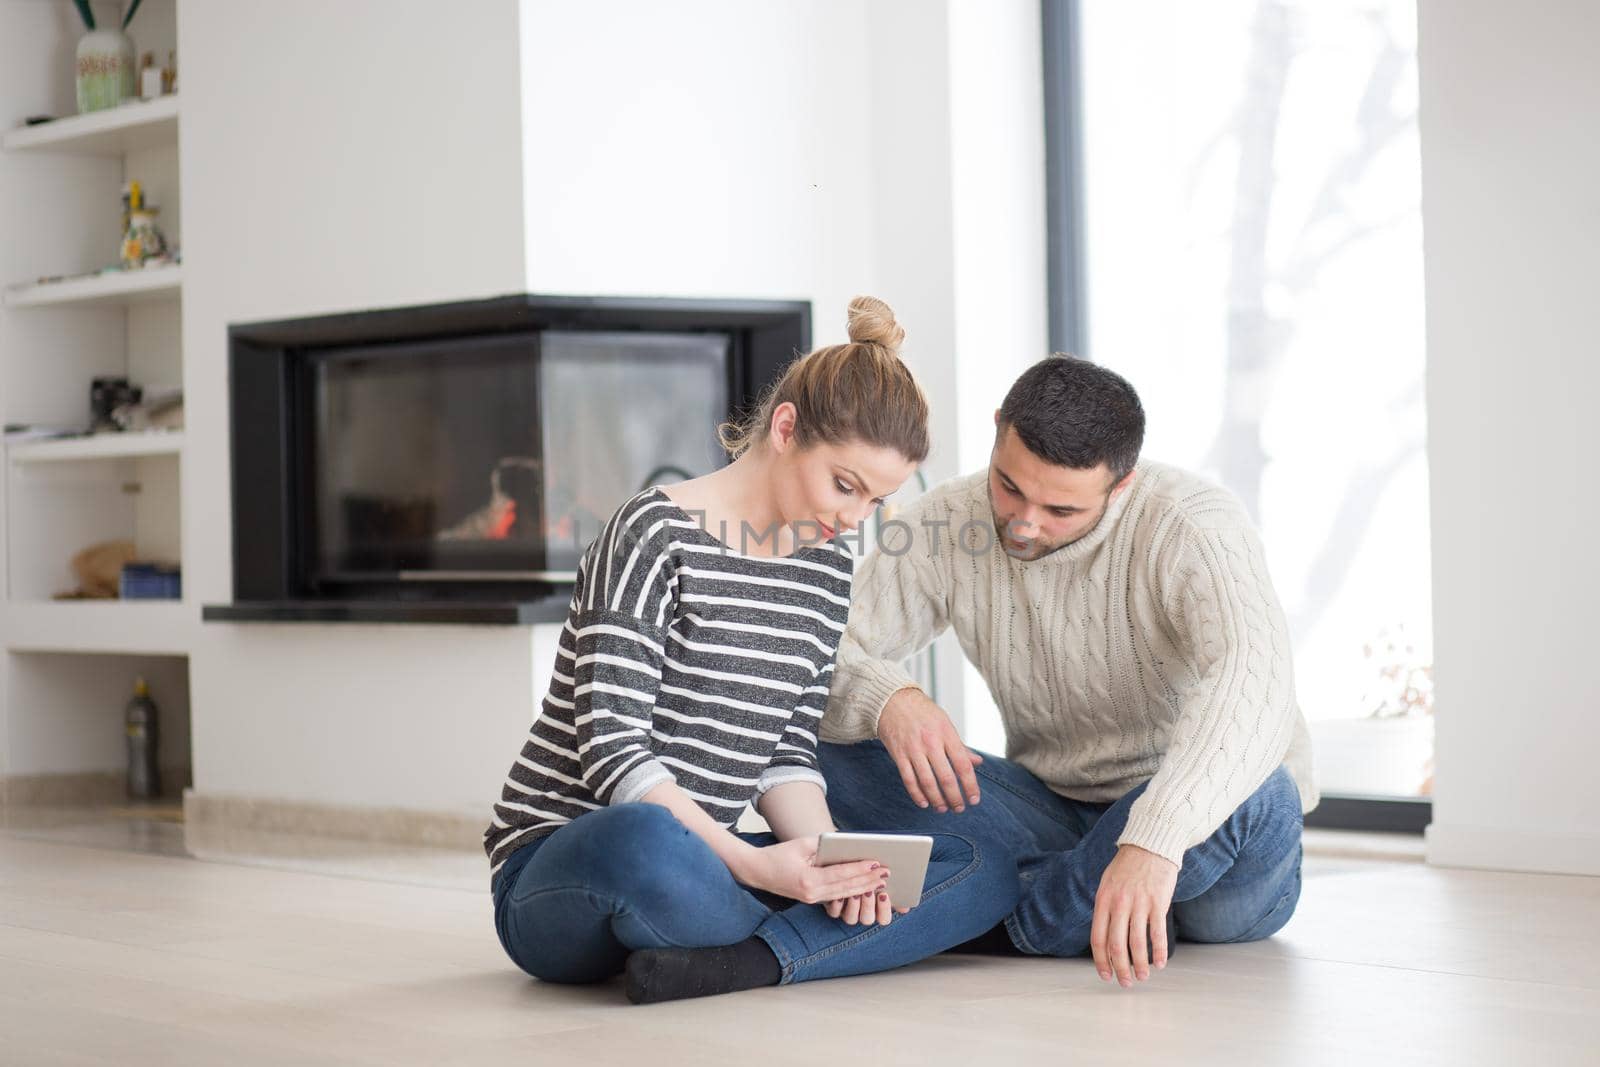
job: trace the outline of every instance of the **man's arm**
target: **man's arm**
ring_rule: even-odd
[[[930,645],[949,626],[943,583],[930,557],[929,533],[923,531],[911,536],[911,545],[899,555],[884,547],[870,554],[859,567],[853,586],[849,624],[841,641],[821,732],[823,741],[849,743],[878,737],[878,720],[890,698],[903,689],[916,688],[916,683],[900,662]]]
[[[962,811],[967,803],[978,803],[980,793],[973,767],[982,758],[968,750],[947,715],[916,684],[899,662],[927,647],[949,627],[948,589],[935,555],[955,549],[934,539],[941,525],[922,522],[920,510],[908,515],[909,544],[891,541],[868,557],[856,576],[849,625],[838,652],[837,668],[821,730],[821,739],[838,744],[880,738],[899,770],[908,794],[918,806]]]
[[[1132,808],[1119,844],[1133,844],[1181,866],[1183,852],[1207,838],[1281,765],[1293,736],[1296,721],[1292,658],[1287,622],[1271,583],[1260,541],[1242,517],[1228,527],[1191,529],[1184,542],[1168,612],[1193,664],[1194,682],[1179,694],[1180,710],[1159,769]]]
[[[1182,705],[1159,770],[1132,808],[1115,857],[1100,879],[1091,934],[1091,947],[1101,978],[1128,985],[1148,977],[1150,965],[1164,967],[1167,956],[1165,921],[1185,850],[1209,837],[1281,763],[1293,735],[1295,718],[1288,626],[1269,579],[1260,543],[1242,516],[1225,528],[1190,529],[1183,543],[1168,596],[1168,614],[1177,633],[1184,635],[1196,681],[1180,695]]]

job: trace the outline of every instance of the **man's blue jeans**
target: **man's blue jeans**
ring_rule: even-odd
[[[944,832],[936,836],[920,904],[885,927],[850,925],[829,917],[823,909],[741,887],[712,849],[659,804],[633,803],[597,810],[518,850],[495,876],[493,890],[497,933],[511,960],[534,977],[560,983],[593,983],[621,973],[629,951],[647,948],[726,946],[757,936],[770,946],[781,966],[783,983],[883,971],[924,959],[990,929],[1017,905],[1018,885],[1015,864],[1009,856],[990,857],[965,838]],[[740,834],[744,840],[759,847],[776,842],[771,835]]]
[[[879,741],[851,745],[821,744],[818,750],[831,810],[842,830],[958,834],[977,843],[986,856],[1009,853],[1018,863],[1021,901],[1005,921],[1010,938],[1020,950],[1035,955],[1076,956],[1088,949],[1097,887],[1102,873],[1113,859],[1132,804],[1146,787],[1142,784],[1115,802],[1102,804],[1076,801],[1057,795],[1019,765],[987,753],[977,769],[982,801],[960,813],[918,808],[905,791],[895,764]],[[1266,938],[1280,929],[1292,915],[1300,894],[1303,822],[1298,789],[1281,766],[1205,841],[1185,851],[1174,894],[1174,918],[1180,939],[1203,942],[1242,942]]]

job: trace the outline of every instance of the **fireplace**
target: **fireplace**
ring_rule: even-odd
[[[563,619],[580,555],[616,507],[643,487],[706,473],[727,461],[714,436],[716,424],[751,405],[794,355],[809,348],[809,304],[794,302],[662,300],[514,296],[488,300],[231,326],[230,330],[235,602],[204,607],[207,620],[317,620],[525,623]]]

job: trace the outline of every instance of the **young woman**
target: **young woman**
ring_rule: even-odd
[[[816,738],[848,612],[853,555],[838,533],[855,529],[928,455],[927,402],[897,353],[904,334],[883,302],[860,296],[849,307],[849,343],[819,349],[793,363],[750,420],[722,430],[734,463],[706,477],[641,493],[623,505],[583,556],[548,695],[506,780],[487,835],[498,936],[514,963],[539,979],[569,983],[599,982],[626,971],[626,996],[640,1003],[889,969],[944,951],[993,927],[1016,903],[1014,863],[987,861],[968,840],[938,834],[918,907],[896,915],[884,891],[888,873],[869,862],[816,866],[818,834],[834,829],[816,756]],[[731,829],[750,801],[770,824],[771,834],[741,834]]]

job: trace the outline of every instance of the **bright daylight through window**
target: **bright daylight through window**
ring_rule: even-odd
[[[1146,456],[1202,471],[1238,492],[1263,532],[1272,573],[1293,630],[1299,698],[1313,730],[1321,785],[1331,793],[1416,796],[1432,789],[1432,672],[1415,4],[1408,2],[1227,0],[1198,4],[1167,0],[1087,0],[1079,6],[1085,354],[1129,377],[1141,391],[1150,419]]]

